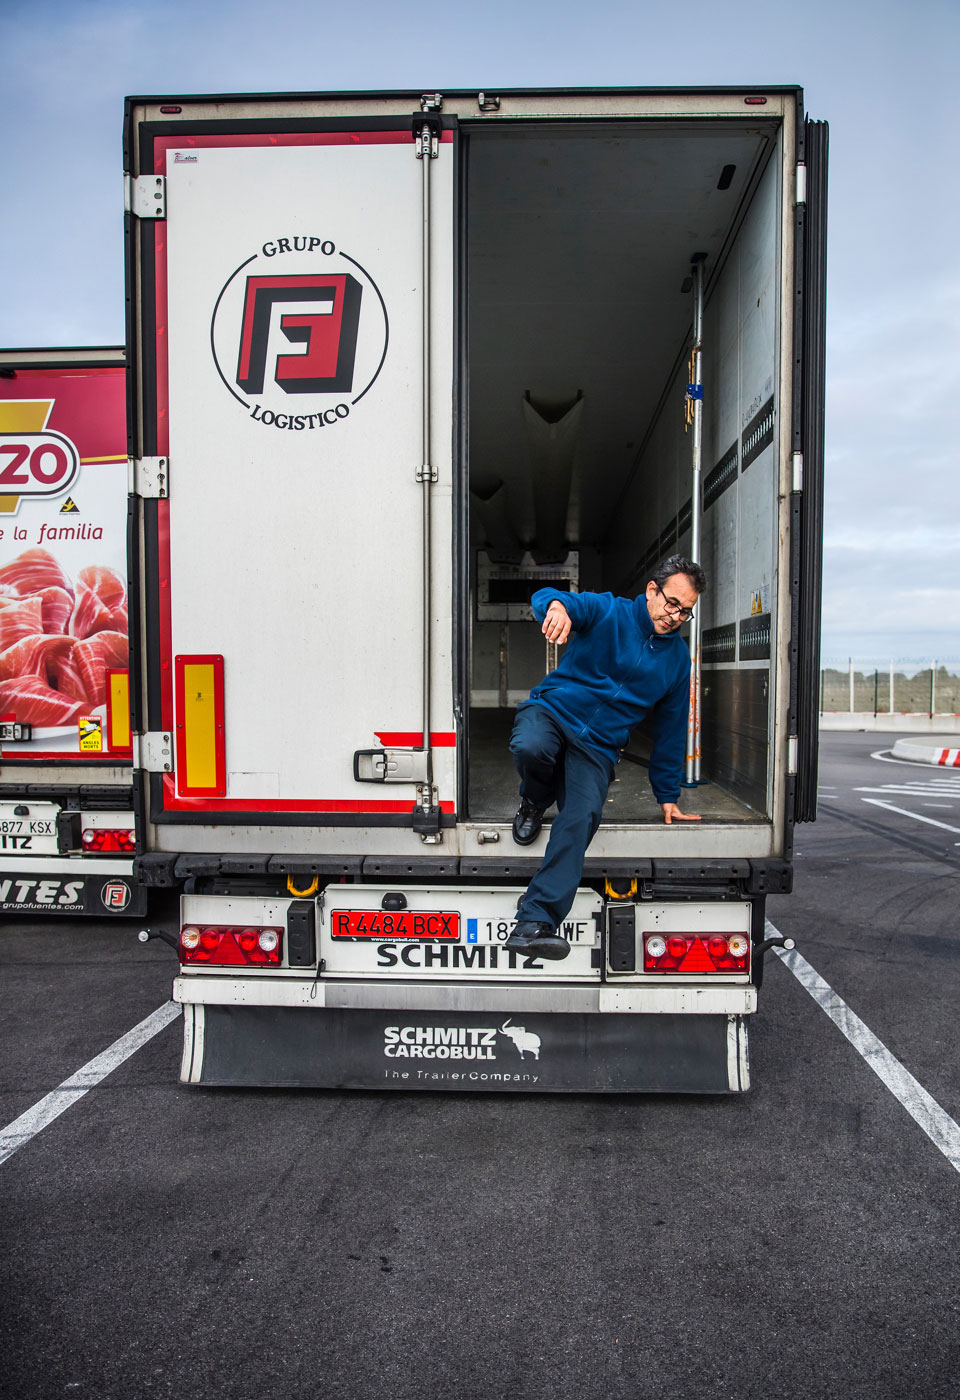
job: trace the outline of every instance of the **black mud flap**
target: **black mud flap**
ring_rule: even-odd
[[[184,1005],[184,1050],[181,1078],[187,1084],[230,1086],[469,1091],[724,1094],[749,1089],[746,1019],[740,1016],[675,1014],[453,1013],[199,1005]]]
[[[147,906],[147,890],[128,875],[84,873],[76,875],[59,870],[54,872],[15,872],[0,869],[0,914],[37,914],[45,916],[68,915],[83,915],[102,918],[114,916],[139,917],[145,914]]]

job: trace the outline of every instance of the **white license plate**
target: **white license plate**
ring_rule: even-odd
[[[519,889],[458,889],[428,890],[414,887],[402,892],[406,906],[397,908],[397,888],[337,885],[328,887],[320,928],[321,953],[327,975],[353,975],[420,980],[424,978],[487,980],[599,980],[599,897],[581,890],[560,931],[571,945],[568,957],[549,963],[503,947],[514,926]]]
[[[7,854],[58,854],[57,826],[58,808],[55,804],[25,800],[21,802],[0,802],[0,852]]]

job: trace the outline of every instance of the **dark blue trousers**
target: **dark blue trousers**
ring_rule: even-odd
[[[582,875],[585,852],[599,825],[615,765],[600,751],[582,746],[570,738],[545,706],[529,701],[519,707],[510,742],[510,750],[521,779],[521,796],[543,809],[556,802],[559,811],[552,823],[547,848],[541,865],[528,886],[518,910],[518,919],[548,923],[555,929],[570,910]]]

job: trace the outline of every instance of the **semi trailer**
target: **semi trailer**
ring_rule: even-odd
[[[188,1084],[565,1091],[741,1092],[749,1087],[748,1027],[763,976],[765,896],[790,891],[794,825],[815,818],[823,437],[827,131],[794,87],[136,97],[127,100],[125,131],[128,383],[136,627],[131,705],[138,880],[181,890],[175,998],[184,1006],[181,1079]],[[564,932],[571,955],[550,965],[503,947],[550,830],[525,849],[511,840],[518,785],[507,747],[514,708],[558,661],[531,617],[534,591],[642,593],[658,561],[676,551],[699,558],[710,582],[689,625],[691,693],[683,804],[703,820],[665,826],[646,780],[650,739],[641,725],[623,754]]]
[[[144,914],[147,894],[133,876],[136,834],[133,798],[127,577],[129,504],[124,348],[0,349],[0,911],[11,914],[115,916]]]

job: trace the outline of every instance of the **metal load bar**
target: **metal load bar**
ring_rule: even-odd
[[[699,563],[701,544],[702,518],[701,466],[702,462],[702,413],[703,401],[702,356],[704,282],[704,257],[698,256],[693,263],[694,319],[693,324],[693,345],[691,357],[691,379],[687,390],[692,416],[692,478],[691,501],[691,558]],[[685,786],[696,786],[701,780],[701,681],[700,614],[698,608],[691,619],[689,641],[691,661],[690,704],[688,719],[685,776]]]
[[[431,463],[431,335],[430,326],[431,310],[430,287],[431,271],[430,176],[431,162],[439,154],[439,127],[435,118],[414,125],[417,158],[420,162],[422,174],[421,238],[422,256],[422,441],[421,465],[416,473],[422,494],[422,744],[426,757],[425,778],[418,788],[419,818],[415,807],[415,824],[425,842],[435,843],[440,841],[439,807],[434,800],[431,736],[431,683],[432,611],[431,548],[431,488],[437,474]]]

